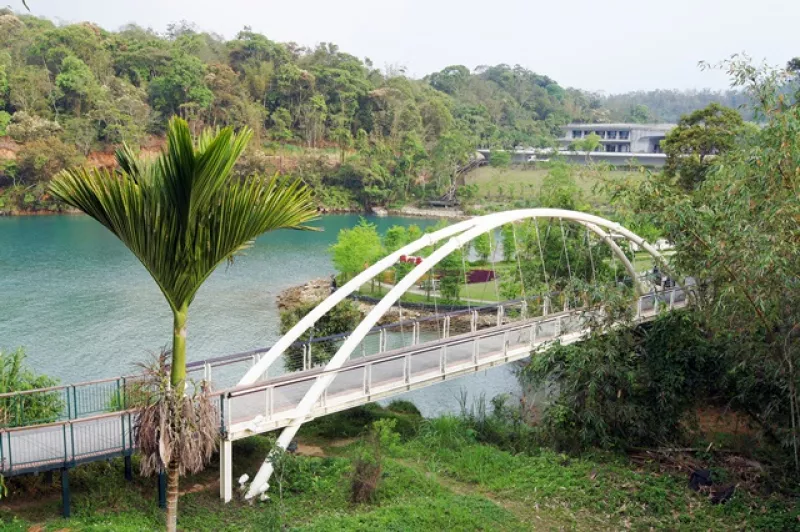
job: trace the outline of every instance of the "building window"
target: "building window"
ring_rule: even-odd
[[[581,138],[582,134],[581,130],[572,130],[572,139]]]
[[[600,137],[602,139],[606,138],[605,137],[605,131],[595,131],[594,133]]]
[[[630,135],[630,132],[628,131],[620,131],[619,134],[619,138],[622,140],[628,140]]]
[[[608,130],[606,139],[616,139],[617,137],[617,131],[609,131]]]
[[[612,144],[608,144],[607,143],[605,152],[616,152],[617,150],[617,149],[616,145]]]
[[[620,145],[620,151],[623,152],[630,152],[630,145],[626,144],[622,144],[624,145]]]

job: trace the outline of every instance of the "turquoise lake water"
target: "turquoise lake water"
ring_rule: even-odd
[[[95,221],[84,216],[0,217],[0,348],[25,347],[30,367],[68,383],[137,372],[135,366],[171,342],[171,313],[156,285],[141,265],[120,242]],[[280,336],[276,296],[284,289],[334,272],[327,248],[335,241],[339,230],[358,224],[358,215],[328,215],[314,223],[322,232],[280,231],[262,236],[230,266],[222,265],[202,287],[190,309],[188,329],[188,359],[197,360],[270,345]],[[427,416],[455,410],[460,389],[469,389],[472,395],[484,392],[488,397],[505,392],[516,392],[519,388],[509,368],[499,368],[407,394]],[[382,231],[395,224],[431,226],[436,220],[385,217],[368,219]]]

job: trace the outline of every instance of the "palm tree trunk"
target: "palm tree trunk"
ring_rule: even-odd
[[[182,394],[185,382],[186,372],[186,327],[187,309],[185,306],[174,311],[173,349],[172,354],[170,384],[177,393]],[[177,515],[179,491],[179,464],[180,456],[174,456],[167,467],[168,480],[167,493],[166,526],[167,532],[177,532]]]
[[[169,532],[177,532],[177,511],[179,491],[179,466],[178,459],[172,459],[167,468],[168,477],[167,484],[167,497],[166,520],[166,530]]]

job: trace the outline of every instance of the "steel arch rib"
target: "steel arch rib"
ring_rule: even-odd
[[[437,264],[455,250],[459,249],[480,235],[503,225],[526,219],[562,219],[580,223],[599,235],[609,246],[613,242],[608,233],[593,231],[597,228],[602,228],[621,235],[643,248],[664,267],[668,266],[662,255],[642,238],[619,224],[594,215],[561,209],[523,209],[488,215],[454,225],[450,240],[437,249],[396,284],[360,323],[335,354],[325,367],[325,371],[338,369],[378,321],[400,298],[404,293]],[[322,394],[335,378],[335,374],[322,377],[313,384],[296,408],[297,416],[282,432],[275,444],[285,450]],[[249,499],[263,492],[273,471],[271,456],[268,456],[250,485],[245,497]],[[396,261],[400,255],[400,250],[375,264],[383,265],[381,272],[390,266],[385,264],[391,258]],[[378,273],[371,272],[367,278],[367,270],[361,274],[365,277],[359,281],[358,287]],[[632,274],[635,282],[635,272],[626,257],[623,262]],[[439,241],[445,238],[442,230],[427,236],[436,235]],[[417,249],[430,245],[434,242],[426,239]],[[616,253],[622,251],[615,244],[611,249]],[[413,248],[416,242],[402,249]]]
[[[325,299],[282,336],[253,367],[248,370],[237,385],[245,385],[252,384],[258,380],[280,356],[284,351],[296,341],[323,316],[335,306],[379,274],[396,264],[402,255],[411,255],[424,248],[470,229],[487,217],[494,217],[504,213],[496,213],[481,217],[473,218],[456,223],[434,232],[424,235],[419,239],[388,255],[356,276]]]

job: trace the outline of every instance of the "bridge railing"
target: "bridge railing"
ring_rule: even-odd
[[[486,328],[478,327],[469,332],[369,356],[353,358],[340,368],[333,370],[311,370],[222,392],[223,416],[222,423],[227,431],[234,425],[244,426],[255,420],[265,421],[274,426],[297,415],[296,409],[306,394],[317,381],[330,376],[336,376],[315,405],[314,410],[321,411],[382,396],[393,390],[407,389],[419,382],[439,378],[462,369],[479,367],[487,358],[507,354],[509,350],[529,349],[538,344],[556,340],[572,333],[585,333],[587,329],[586,309],[564,312],[532,321],[530,316],[526,317],[524,301],[494,308],[494,323]],[[684,306],[687,301],[682,288],[666,292],[650,294],[640,297],[634,305],[635,317],[640,320],[651,318],[661,311]],[[472,320],[485,320],[486,308],[471,311]],[[519,319],[503,321],[508,315],[516,315]],[[254,425],[253,432],[259,431]]]
[[[0,429],[35,425],[76,419],[124,410],[131,407],[138,374],[46,388],[0,394]],[[560,305],[557,293],[546,297],[537,295],[523,299],[473,307],[438,315],[415,318],[373,328],[350,357],[363,358],[393,350],[468,332],[478,331],[527,317],[539,316],[561,310],[553,306]],[[234,386],[243,372],[253,366],[270,348],[266,347],[248,351],[187,363],[187,373],[191,379],[211,381],[218,390]],[[294,343],[283,355],[283,360],[274,364],[269,375],[264,375],[260,380],[279,376],[296,371],[304,371],[324,365],[346,339],[349,332]],[[639,303],[645,308],[652,308],[659,303],[653,298]]]
[[[316,380],[335,373],[337,377],[317,403],[317,412],[339,408],[351,401],[361,401],[409,387],[424,380],[452,373],[460,368],[473,368],[499,353],[507,355],[510,349],[520,356],[537,343],[558,339],[568,333],[585,331],[585,310],[568,311],[534,320],[525,317],[525,301],[494,309],[502,324],[489,328],[446,336],[427,342],[400,346],[395,349],[353,359],[340,369],[326,372],[317,368],[215,393],[214,400],[217,406],[218,420],[222,431],[228,431],[232,425],[251,422],[260,416],[274,423],[292,417],[298,404]],[[133,429],[136,411],[127,407],[117,411],[35,425],[0,429],[0,474],[9,475],[71,466],[78,463],[131,453],[134,449]],[[37,392],[53,394],[60,401],[70,401],[69,412],[79,415],[82,411],[72,406],[78,398],[94,385],[99,393],[86,399],[86,409],[101,408],[107,399],[124,402],[125,386],[131,387],[136,378],[109,379],[76,385],[49,388]],[[647,295],[636,300],[635,309],[638,318],[645,319],[665,310],[686,305],[685,295],[680,288],[672,291]],[[217,359],[218,364],[251,363],[258,351]],[[467,312],[471,322],[481,311],[477,309]],[[30,395],[20,391],[19,397]]]

